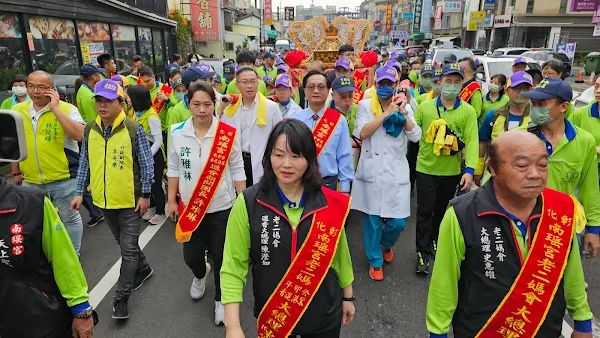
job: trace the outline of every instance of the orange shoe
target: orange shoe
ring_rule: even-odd
[[[382,267],[375,268],[371,266],[370,266],[369,270],[369,274],[370,278],[376,281],[380,281],[383,280],[383,271]]]
[[[386,251],[382,246],[382,251],[384,262],[389,263],[391,263],[393,259],[394,255],[392,249],[389,249],[389,251]]]

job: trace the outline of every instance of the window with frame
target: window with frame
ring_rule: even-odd
[[[157,77],[163,81],[165,80],[165,68],[164,64],[165,60],[164,61],[163,41],[162,30],[158,29],[152,29],[153,40],[154,48],[154,55],[156,68],[155,71]]]
[[[154,58],[152,38],[152,32],[150,28],[146,28],[138,27],[138,36],[140,48],[140,55],[142,58],[143,65],[144,64],[154,68]]]
[[[226,42],[226,50],[229,51],[233,51],[234,49],[234,44],[229,42]]]
[[[559,14],[565,14],[566,12],[568,1],[569,0],[561,0],[559,10]]]
[[[44,70],[50,74],[63,75],[74,75],[73,83],[79,75],[79,60],[77,50],[75,44],[75,26],[72,20],[47,17],[37,16],[30,16],[29,19],[30,30],[33,37],[34,51],[31,52],[33,68],[35,70]]]
[[[534,4],[535,0],[527,0],[527,2],[526,13],[530,14],[533,13],[534,8]]]
[[[137,55],[136,40],[135,29],[133,26],[129,26],[113,24],[111,25],[113,42],[114,54],[118,67],[118,74],[131,74],[132,70],[133,56]]]
[[[0,43],[0,91],[10,90],[9,85],[12,77],[17,74],[26,74],[27,72],[23,53],[24,49],[20,23],[18,15],[13,13],[6,13],[0,12]],[[4,99],[10,95],[10,93],[0,93],[0,99]]]

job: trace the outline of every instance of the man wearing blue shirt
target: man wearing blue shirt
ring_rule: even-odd
[[[325,187],[335,190],[339,179],[340,187],[340,191],[347,194],[350,190],[350,183],[354,178],[354,173],[351,144],[349,135],[348,124],[344,116],[340,116],[340,118],[324,148],[318,158]],[[297,119],[303,122],[312,130],[314,130],[319,121],[323,116],[327,108],[326,105],[330,85],[327,80],[326,74],[318,70],[312,70],[303,78],[303,85],[308,103],[308,108],[296,114],[293,118]]]

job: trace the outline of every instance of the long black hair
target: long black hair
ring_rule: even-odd
[[[271,154],[274,150],[275,144],[279,136],[285,135],[287,139],[287,145],[292,153],[302,156],[306,159],[308,166],[302,178],[302,182],[305,189],[320,189],[322,182],[322,178],[316,152],[316,147],[311,130],[301,121],[293,119],[287,119],[278,123],[274,128],[270,134],[264,154],[262,162],[264,170],[264,174],[260,181],[262,189],[269,190],[273,188],[277,180],[271,162]]]
[[[132,86],[128,86],[127,93],[131,101],[132,106],[135,112],[145,112],[152,107],[152,102],[149,90],[145,86],[141,85],[136,85]]]

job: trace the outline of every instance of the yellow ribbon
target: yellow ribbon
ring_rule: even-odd
[[[265,96],[261,93],[257,92],[258,99],[257,110],[257,117],[256,124],[259,126],[266,126],[267,118],[267,100]],[[225,108],[224,112],[229,118],[233,117],[242,101],[241,96],[238,101],[234,104],[230,105]]]
[[[441,154],[446,155],[450,155],[451,150],[458,151],[458,141],[455,135],[446,135],[447,122],[443,119],[433,120],[429,127],[426,134],[426,142],[434,144],[433,150],[434,154],[439,155]]]
[[[370,106],[371,110],[375,116],[375,117],[379,117],[383,112],[381,105],[379,104],[379,100],[378,96],[374,91],[373,94],[371,97],[371,102]]]

